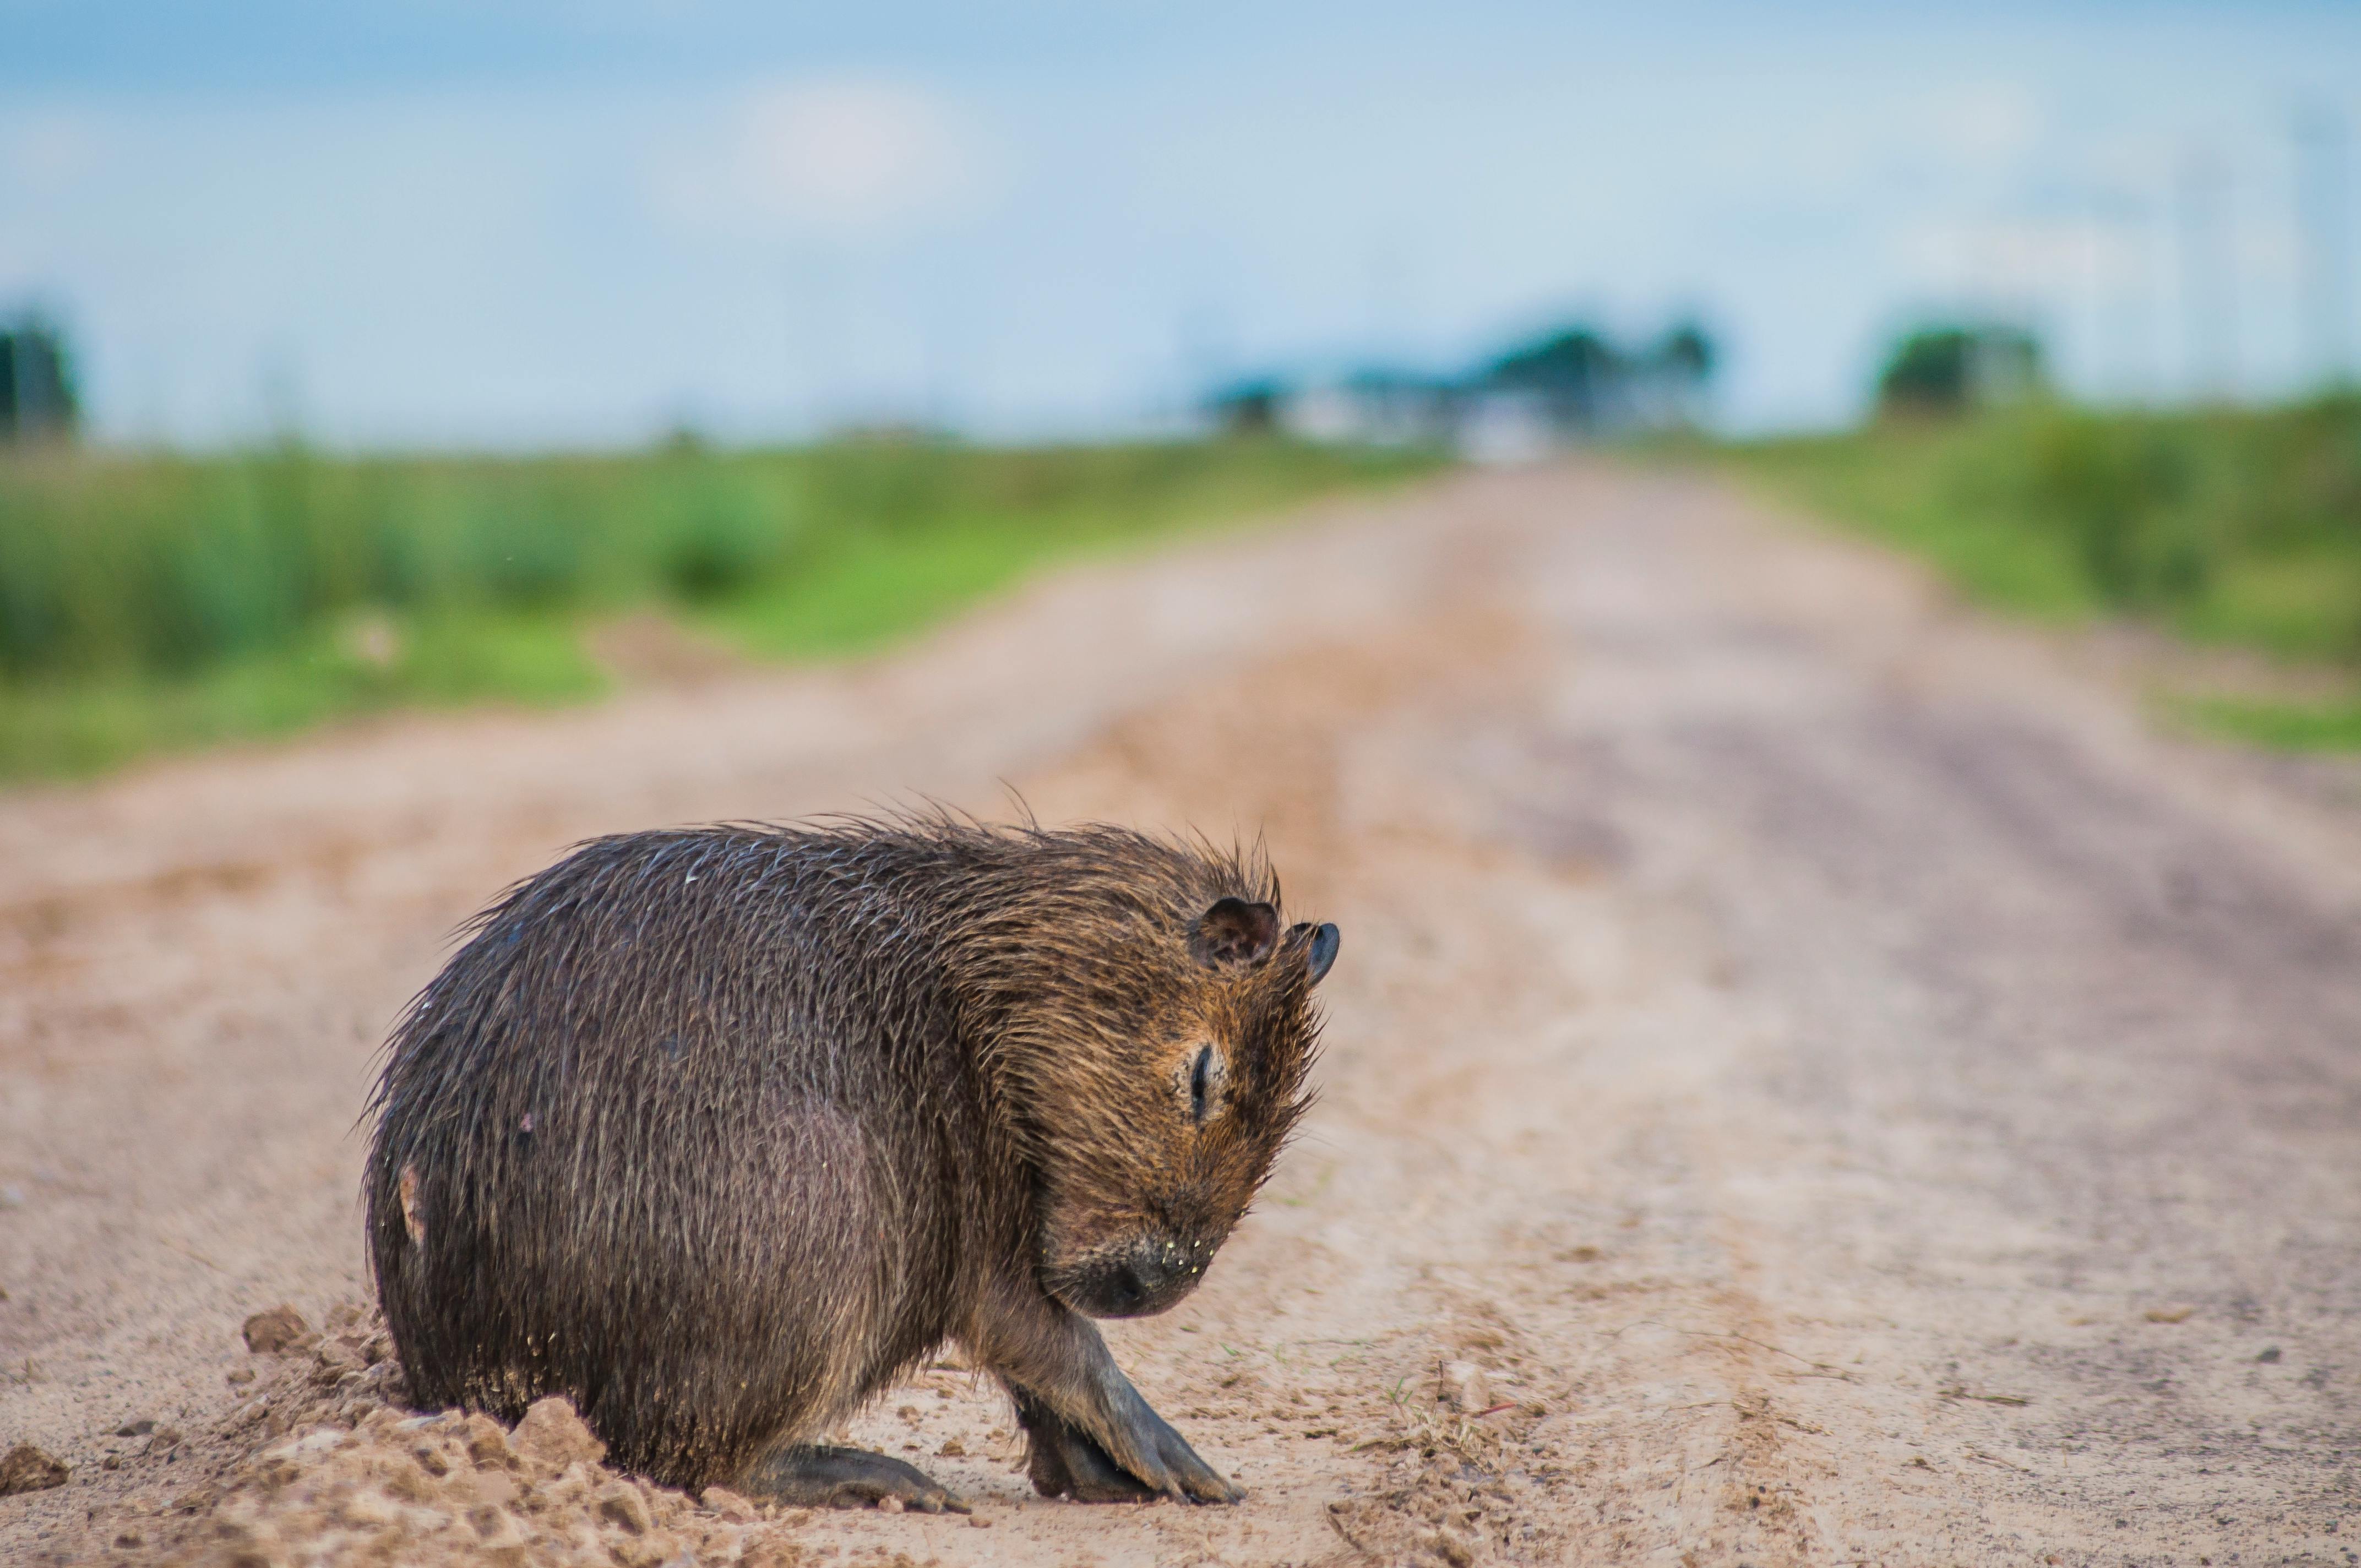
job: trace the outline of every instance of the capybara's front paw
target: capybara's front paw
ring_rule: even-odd
[[[1170,1427],[1164,1426],[1157,1453],[1172,1483],[1177,1483],[1181,1494],[1191,1502],[1233,1504],[1243,1501],[1246,1493],[1205,1463],[1184,1439]]]
[[[1246,1494],[1203,1461],[1182,1437],[1135,1392],[1121,1418],[1124,1429],[1120,1435],[1128,1440],[1126,1467],[1159,1494],[1189,1502],[1233,1504],[1243,1500]]]
[[[1029,1438],[1028,1474],[1038,1492],[1046,1497],[1066,1497],[1081,1502],[1140,1502],[1166,1496],[1177,1501],[1235,1503],[1246,1494],[1208,1465],[1185,1441],[1126,1385],[1109,1418],[1125,1456],[1119,1460],[1106,1445],[1036,1398],[1017,1395],[1017,1415]]]
[[[1020,1400],[1017,1413],[1029,1439],[1027,1471],[1037,1492],[1047,1497],[1065,1497],[1084,1503],[1143,1502],[1153,1500],[1159,1493],[1120,1467],[1094,1440],[1043,1407]]]
[[[743,1489],[748,1495],[797,1507],[846,1508],[876,1506],[892,1497],[907,1509],[928,1513],[971,1513],[970,1505],[911,1465],[884,1454],[845,1447],[797,1446],[781,1450],[755,1465],[744,1479]]]

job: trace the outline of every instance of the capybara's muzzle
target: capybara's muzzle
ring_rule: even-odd
[[[1126,1245],[1103,1249],[1069,1269],[1060,1271],[1052,1292],[1071,1308],[1094,1318],[1125,1318],[1154,1315],[1175,1306],[1197,1287],[1218,1243],[1180,1241],[1169,1237],[1148,1236]]]

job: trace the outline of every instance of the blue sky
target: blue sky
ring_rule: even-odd
[[[1927,311],[2001,310],[2038,325],[2069,382],[2094,395],[2180,396],[2209,376],[2265,397],[2318,376],[2325,347],[2308,328],[2292,122],[2307,112],[2361,131],[2361,5],[1555,5],[892,4],[829,8],[698,3],[207,5],[0,0],[0,307],[37,302],[71,327],[96,423],[110,437],[203,444],[246,439],[287,417],[338,444],[531,445],[639,441],[678,422],[749,440],[851,419],[937,418],[1001,437],[1123,432],[1169,415],[1210,377],[1380,357],[1448,368],[1570,313],[1638,334],[1695,312],[1725,344],[1719,417],[1742,430],[1824,424],[1851,417],[1883,336]],[[2180,223],[2195,170],[2213,195],[2196,299],[2216,336],[2192,343]],[[2345,154],[2345,299],[2359,296],[2356,156]]]

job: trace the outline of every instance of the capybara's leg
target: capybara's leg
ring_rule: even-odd
[[[748,1496],[797,1507],[846,1508],[875,1505],[891,1497],[907,1508],[928,1513],[971,1513],[970,1505],[911,1465],[886,1455],[853,1448],[796,1444],[778,1450],[754,1464],[744,1476],[741,1487]]]
[[[1028,1438],[1028,1475],[1037,1491],[1045,1497],[1067,1497],[1084,1503],[1150,1501],[1159,1494],[1118,1466],[1094,1441],[1034,1398],[1020,1392],[1014,1395],[1017,1417]]]
[[[968,1337],[969,1347],[1022,1399],[1046,1409],[1086,1437],[1115,1464],[1154,1492],[1180,1501],[1236,1503],[1246,1494],[1211,1467],[1145,1400],[1115,1365],[1094,1325],[1027,1283],[1010,1282],[989,1292]],[[1071,1450],[1060,1454],[1071,1473]]]

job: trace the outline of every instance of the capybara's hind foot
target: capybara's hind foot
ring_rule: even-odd
[[[744,1479],[743,1490],[750,1496],[797,1507],[847,1508],[876,1506],[892,1497],[906,1508],[928,1513],[971,1513],[970,1505],[911,1465],[886,1455],[853,1448],[807,1445],[785,1448],[757,1463]]]
[[[1117,1465],[1096,1442],[1032,1400],[1017,1400],[1018,1415],[1029,1439],[1027,1473],[1038,1493],[1048,1497],[1068,1497],[1081,1503],[1148,1502],[1160,1495]]]

